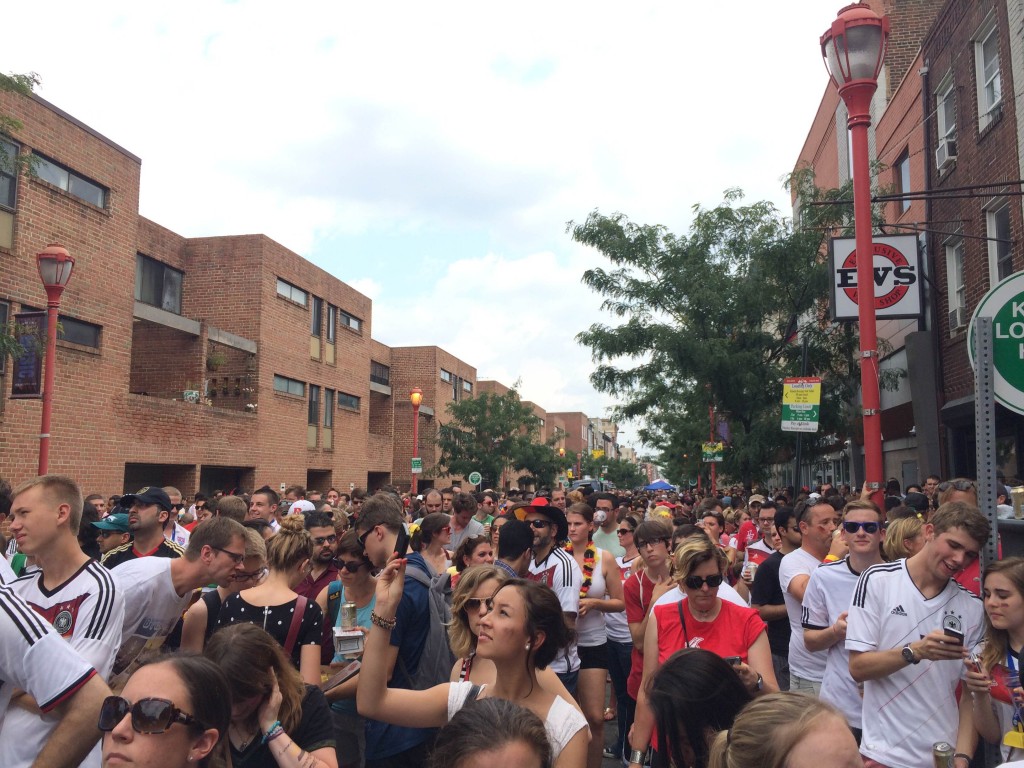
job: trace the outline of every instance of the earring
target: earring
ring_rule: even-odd
[[[527,642],[525,648],[528,652],[531,648],[531,645],[528,641],[528,644]]]

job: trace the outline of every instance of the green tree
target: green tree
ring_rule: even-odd
[[[640,421],[639,437],[662,450],[658,460],[671,480],[678,482],[694,477],[701,442],[709,438],[709,405],[731,425],[731,439],[717,472],[750,483],[794,443],[794,435],[780,431],[781,378],[799,374],[800,347],[792,341],[796,318],[808,346],[809,373],[824,378],[819,436],[808,441],[811,456],[851,430],[849,407],[859,382],[856,365],[857,337],[852,325],[830,323],[827,318],[828,267],[822,256],[826,235],[840,231],[851,218],[848,205],[815,205],[811,203],[848,199],[850,190],[817,190],[809,173],[798,173],[789,181],[802,203],[803,223],[797,229],[768,202],[744,204],[741,190],[728,190],[722,203],[709,210],[696,205],[689,235],[679,236],[658,225],[637,225],[621,214],[606,216],[594,210],[582,224],[568,224],[574,241],[593,247],[611,262],[611,269],[597,267],[584,273],[583,282],[604,297],[603,308],[622,322],[618,325],[596,324],[577,335],[578,342],[591,348],[597,366],[590,379],[598,390],[617,396],[621,404],[612,416]]]
[[[596,458],[589,454],[583,454],[580,460],[580,469],[582,477],[602,478],[614,484],[616,488],[625,489],[630,489],[646,485],[646,475],[640,472],[639,467],[634,463],[618,458],[610,459],[606,457],[600,457]]]

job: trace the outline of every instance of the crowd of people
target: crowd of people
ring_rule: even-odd
[[[372,493],[262,488],[186,499],[175,487],[146,487],[123,496],[84,495],[72,478],[46,474],[0,494],[0,766],[278,766],[282,768],[464,768],[498,760],[522,768],[598,768],[608,759],[625,767],[905,768],[982,765],[980,742],[996,743],[1007,766],[1024,766],[1020,656],[1024,646],[1024,557],[1000,558],[981,573],[978,554],[992,531],[971,480],[932,478],[904,490],[891,480],[881,505],[847,487],[731,489],[719,492],[464,491],[456,486],[412,496],[386,486]]]

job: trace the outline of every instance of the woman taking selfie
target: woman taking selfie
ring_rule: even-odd
[[[143,768],[187,768],[225,765],[224,747],[231,714],[230,695],[225,675],[214,663],[202,657],[181,655],[142,666],[132,674],[120,695],[108,697],[101,707],[98,723],[102,735],[102,760],[105,768],[129,764]]]
[[[324,695],[317,686],[305,684],[276,641],[256,625],[244,623],[217,630],[208,642],[204,655],[222,669],[228,680],[232,705],[228,732],[232,766],[238,768],[337,768],[332,718]]]
[[[261,583],[227,598],[221,608],[218,618],[218,629],[242,622],[256,624],[276,639],[299,670],[305,682],[316,685],[320,682],[320,648],[323,614],[316,602],[300,596],[294,591],[306,576],[313,550],[313,541],[304,527],[303,515],[284,517],[280,530],[267,544],[269,573]]]
[[[472,682],[446,683],[421,691],[387,687],[387,655],[390,631],[394,628],[396,611],[402,595],[405,562],[394,558],[378,576],[373,626],[367,638],[357,696],[358,709],[363,716],[406,727],[427,728],[444,726],[471,698],[502,698],[524,706],[544,721],[558,768],[585,768],[588,736],[585,719],[569,702],[547,691],[538,681],[537,670],[546,667],[571,640],[572,632],[566,624],[557,598],[551,590],[537,583],[516,579],[504,582],[484,605],[490,610],[480,619],[476,658],[490,660],[495,666],[495,683],[475,689]]]

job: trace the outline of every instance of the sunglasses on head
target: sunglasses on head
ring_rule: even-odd
[[[130,712],[132,729],[141,734],[160,734],[169,729],[172,724],[179,723],[186,725],[201,725],[196,718],[175,707],[171,701],[158,698],[144,698],[132,704],[120,696],[109,696],[103,702],[99,714],[98,729],[105,732],[112,731]]]
[[[366,560],[360,560],[344,561],[337,558],[334,562],[335,566],[340,570],[344,570],[350,573],[355,573],[366,564]]]
[[[853,534],[857,533],[858,530],[862,529],[869,534],[874,534],[878,532],[880,528],[880,523],[876,522],[863,522],[845,521],[842,525],[843,529],[846,533]]]
[[[687,577],[684,581],[685,586],[692,590],[699,590],[706,583],[711,590],[718,587],[723,583],[723,577],[719,574],[713,574],[707,577],[693,576]]]

